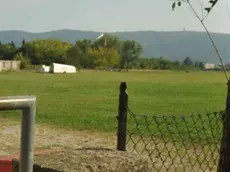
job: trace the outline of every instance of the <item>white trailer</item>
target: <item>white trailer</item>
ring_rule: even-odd
[[[50,72],[53,73],[76,73],[76,67],[71,65],[60,64],[56,63],[52,63],[52,65],[50,65]]]

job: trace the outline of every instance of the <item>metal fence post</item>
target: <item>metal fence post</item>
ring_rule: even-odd
[[[34,96],[14,96],[12,97],[0,97],[0,111],[9,110],[22,110],[23,114],[22,116],[21,135],[20,155],[19,172],[33,172],[33,149],[34,131],[35,117],[36,101],[36,97]]]
[[[118,125],[117,142],[117,150],[122,151],[126,151],[126,139],[127,125],[127,121],[128,103],[128,95],[126,91],[127,87],[127,86],[126,82],[122,82],[120,85],[119,103],[118,114],[118,118],[117,116],[118,121]]]

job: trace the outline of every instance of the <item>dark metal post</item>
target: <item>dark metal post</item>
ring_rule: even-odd
[[[19,172],[33,172],[33,147],[34,133],[35,117],[36,101],[36,97],[34,96],[16,96],[12,97],[0,97],[0,109],[1,111],[6,110],[22,110],[23,114],[22,116],[21,135],[20,155]]]
[[[226,106],[225,112],[223,120],[223,134],[221,143],[220,154],[219,162],[218,167],[218,172],[226,172],[230,171],[230,81],[228,81],[227,95]]]
[[[127,87],[127,86],[126,82],[122,82],[120,85],[119,105],[118,119],[118,125],[117,142],[117,150],[122,151],[126,151],[126,139],[127,125],[127,121],[128,103],[128,95],[126,91]]]

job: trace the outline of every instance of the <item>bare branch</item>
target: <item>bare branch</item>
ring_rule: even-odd
[[[195,10],[191,3],[189,1],[188,4],[193,11],[196,15],[198,20],[200,21],[206,32],[213,46],[220,61],[222,67],[224,71],[227,81],[229,80],[229,76],[228,75],[225,67],[221,56],[217,47],[213,39],[212,38],[210,33],[203,21],[198,15]]]
[[[209,1],[209,3],[212,3],[211,7],[207,8],[204,9],[207,10],[207,14],[206,15],[203,19],[202,21],[203,21],[207,18],[211,11],[216,5],[218,1],[219,0],[211,0],[213,1]]]
[[[198,20],[202,21],[202,19],[198,14],[195,9],[189,1],[187,3],[192,11],[193,11],[194,14]]]
[[[214,48],[218,58],[220,62],[226,78],[227,80],[228,81],[229,81],[229,77],[227,73],[226,69],[221,56],[219,51],[208,29],[204,23],[205,17],[206,19],[208,15],[213,8],[216,4],[218,0],[210,1],[208,1],[212,3],[211,7],[205,8],[206,11],[207,9],[207,15],[203,18],[200,17],[197,12],[193,6],[190,2],[189,0],[174,0],[173,6],[173,10],[175,8],[176,2],[182,2],[187,3],[190,8],[195,16],[200,22],[205,30]]]

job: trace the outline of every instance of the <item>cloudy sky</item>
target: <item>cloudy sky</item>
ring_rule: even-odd
[[[62,29],[68,29],[85,30],[106,32],[121,31],[154,30],[159,31],[191,30],[203,31],[203,29],[189,8],[185,5],[173,12],[171,8],[171,4],[170,0],[0,0],[1,3],[0,8],[0,30],[23,30],[33,32],[39,32]],[[214,32],[230,33],[230,14],[228,7],[230,8],[230,0],[218,0],[220,1],[205,22],[210,30]],[[193,4],[201,16],[201,0],[191,0]],[[203,5],[207,4],[208,0],[203,0]]]

